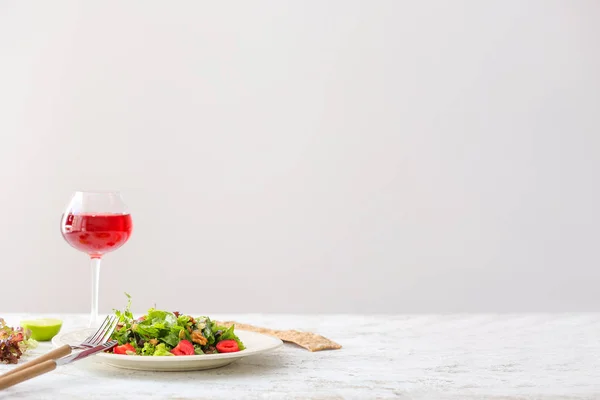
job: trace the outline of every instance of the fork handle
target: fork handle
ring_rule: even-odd
[[[55,349],[32,360],[18,366],[12,369],[4,374],[0,376],[0,379],[14,374],[20,371],[22,371],[31,367],[42,363],[49,360],[55,360],[71,354],[72,348],[68,345],[64,345],[60,347]]]
[[[55,369],[57,365],[54,360],[48,360],[41,363],[15,373],[5,377],[0,377],[0,390],[2,390],[15,385],[22,382],[33,378],[51,371]]]

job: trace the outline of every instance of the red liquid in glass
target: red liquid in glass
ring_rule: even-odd
[[[129,214],[124,215],[120,214],[84,214],[78,215],[68,214],[63,220],[62,232],[65,239],[71,246],[94,257],[100,257],[105,253],[116,250],[120,247],[129,239],[132,229],[132,220]]]

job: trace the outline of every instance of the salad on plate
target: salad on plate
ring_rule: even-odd
[[[189,315],[152,308],[143,316],[135,318],[130,310],[131,298],[128,294],[128,304],[124,310],[114,310],[118,320],[117,326],[111,337],[112,340],[118,340],[118,345],[111,350],[115,354],[149,356],[181,356],[226,353],[238,352],[245,349],[244,345],[234,332],[234,326],[228,327],[217,326],[208,316],[194,317]]]

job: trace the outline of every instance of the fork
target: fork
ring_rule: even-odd
[[[72,349],[85,349],[90,348],[106,343],[114,331],[117,325],[118,321],[117,317],[109,315],[105,319],[101,325],[96,332],[86,338],[81,344],[74,346],[68,346]]]
[[[51,351],[28,362],[14,368],[0,376],[2,378],[42,363],[49,360],[56,360],[71,354],[72,350],[77,350],[88,349],[106,343],[116,328],[118,320],[115,316],[107,316],[97,331],[90,335],[82,343],[73,346],[66,344]]]

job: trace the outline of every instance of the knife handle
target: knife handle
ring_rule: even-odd
[[[0,390],[2,390],[51,371],[56,369],[57,363],[53,360],[48,360],[41,363],[7,376],[0,377]]]
[[[4,374],[0,376],[0,378],[3,378],[36,365],[40,364],[45,361],[50,360],[56,360],[63,357],[68,355],[72,353],[72,348],[68,345],[64,345],[57,348],[26,363],[20,365],[12,369]]]

